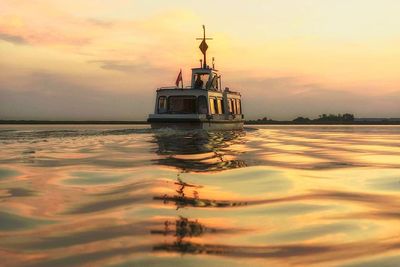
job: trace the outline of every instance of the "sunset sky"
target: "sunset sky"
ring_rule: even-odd
[[[358,117],[400,117],[400,0],[281,0],[213,1],[209,0],[195,1],[182,0],[156,1],[115,0],[111,1],[97,0],[58,0],[0,0],[0,119],[118,120],[144,120],[154,107],[155,87],[173,85],[181,67],[184,81],[188,85],[191,67],[198,67],[201,56],[196,38],[202,35],[201,25],[205,24],[209,36],[214,38],[209,44],[208,55],[216,57],[216,65],[223,77],[223,85],[241,91],[246,118],[251,119],[265,116],[276,119],[292,119],[298,116],[316,117],[322,113],[353,113]]]

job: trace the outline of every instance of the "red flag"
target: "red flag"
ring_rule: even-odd
[[[182,72],[182,71],[181,69],[176,80],[176,86],[180,85],[179,84],[179,82],[182,82],[183,85]]]

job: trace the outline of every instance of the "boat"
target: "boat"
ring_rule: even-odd
[[[196,40],[202,40],[199,48],[203,54],[203,58],[200,62],[200,68],[192,68],[191,73],[191,82],[190,86],[183,87],[182,70],[180,72],[176,81],[175,86],[165,87],[161,87],[156,90],[156,96],[154,114],[149,114],[148,121],[152,128],[173,128],[217,130],[234,130],[243,128],[244,118],[241,100],[241,94],[226,87],[222,90],[222,82],[221,75],[215,67],[215,61],[213,57],[212,62],[212,68],[207,63],[207,57],[206,52],[208,48],[207,40],[213,40],[210,38],[206,38],[206,32],[204,24],[203,26],[203,37]]]

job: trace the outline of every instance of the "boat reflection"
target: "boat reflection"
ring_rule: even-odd
[[[179,215],[179,219],[176,220],[175,223],[167,219],[164,223],[164,229],[162,230],[151,230],[151,234],[161,234],[165,236],[171,235],[176,236],[179,242],[180,242],[187,236],[191,237],[194,236],[200,236],[208,229],[203,225],[196,220],[190,220],[187,218],[180,216]],[[172,225],[176,225],[174,229],[170,229]]]
[[[158,147],[155,152],[162,157],[157,160],[156,164],[160,165],[176,167],[184,171],[198,172],[219,171],[228,169],[245,167],[246,163],[243,160],[237,159],[237,155],[243,152],[233,149],[234,145],[244,144],[245,131],[220,131],[210,132],[202,130],[184,131],[178,131],[174,130],[166,131],[155,131],[151,142],[156,143]]]
[[[185,253],[190,253],[194,254],[202,252],[199,245],[193,243],[185,240],[194,237],[199,237],[207,233],[215,234],[219,232],[229,232],[229,230],[218,229],[214,228],[210,228],[201,223],[197,220],[191,220],[187,218],[180,216],[175,222],[175,223],[168,220],[164,221],[164,230],[152,230],[150,234],[161,234],[165,236],[171,235],[176,237],[176,241],[169,244],[154,245],[153,250],[156,251],[161,251]]]
[[[248,202],[240,202],[221,200],[215,200],[203,198],[200,198],[199,193],[196,189],[203,187],[201,186],[187,183],[182,181],[178,175],[177,182],[174,183],[180,187],[176,191],[177,194],[173,195],[164,194],[163,196],[154,196],[153,199],[161,201],[165,204],[173,203],[176,207],[176,210],[186,207],[196,207],[200,208],[209,207],[214,207],[218,208],[231,207],[244,206],[248,204]],[[185,188],[191,188],[192,190],[190,193],[194,196],[188,196],[185,192]]]
[[[187,240],[195,237],[199,238],[206,234],[222,234],[243,232],[243,229],[212,227],[207,226],[196,219],[193,220],[182,216],[179,216],[175,221],[165,220],[163,230],[150,230],[151,234],[155,235],[157,234],[165,236],[173,236],[177,239],[171,243],[153,245],[153,251],[162,251],[180,253],[184,254],[187,253],[195,254],[208,253],[214,253],[216,252],[206,246],[189,241]],[[174,183],[178,188],[175,195],[169,197],[166,193],[164,196],[156,196],[152,199],[163,201],[164,204],[172,203],[176,206],[176,210],[186,207],[193,207],[197,208],[202,207],[215,207],[219,208],[248,205],[244,202],[220,201],[201,198],[197,189],[201,188],[204,186],[184,182],[178,174],[177,182]],[[187,195],[189,189],[193,197]]]

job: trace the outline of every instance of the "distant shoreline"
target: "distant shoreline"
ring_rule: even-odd
[[[69,125],[67,124],[74,125],[112,125],[144,125],[149,123],[145,121],[62,121],[40,120],[0,120],[0,125],[10,124],[13,125]],[[318,122],[314,121],[308,122],[279,121],[272,120],[271,121],[245,121],[245,125],[400,125],[400,121],[362,121],[340,122]]]
[[[361,121],[341,122],[337,122],[323,121],[325,122],[320,121],[304,122],[282,121],[261,122],[253,121],[248,121],[244,123],[246,124],[244,125],[400,125],[400,121]]]
[[[50,125],[61,124],[59,125],[72,124],[91,124],[95,125],[116,124],[120,124],[118,125],[125,124],[149,124],[145,121],[91,121],[93,120],[87,121],[62,121],[42,120],[0,120],[0,124],[35,124]]]

